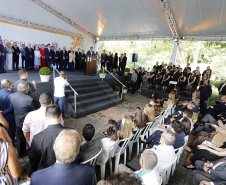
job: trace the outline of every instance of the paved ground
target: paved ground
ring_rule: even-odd
[[[100,140],[103,136],[103,132],[108,119],[114,119],[117,121],[121,119],[124,115],[133,115],[136,107],[142,105],[140,106],[144,106],[149,102],[149,98],[148,98],[137,93],[137,94],[130,95],[132,94],[125,94],[123,97],[123,103],[108,109],[89,115],[83,117],[78,119],[70,118],[65,120],[65,125],[72,128],[76,129],[80,134],[82,130],[82,129],[85,124],[90,123],[94,125],[96,129],[96,133],[95,138],[100,138]],[[180,161],[181,162],[177,165],[174,177],[171,177],[169,183],[171,185],[189,185],[191,180],[192,174],[191,176],[192,171],[188,170],[187,170],[182,166],[185,162],[186,155],[185,157],[184,153],[181,157]],[[24,170],[28,169],[28,158],[26,157],[20,160],[21,163]],[[136,147],[134,147],[133,150],[132,160],[138,161],[137,160],[136,151]],[[31,182],[24,180],[22,176],[19,184],[27,185]],[[100,169],[98,165],[96,168],[96,172],[98,180],[99,180],[100,176]],[[110,175],[109,174],[109,167],[107,164],[106,169],[106,176]]]

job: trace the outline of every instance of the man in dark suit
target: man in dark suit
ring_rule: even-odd
[[[219,95],[219,99],[221,96],[221,92],[226,91],[226,79],[225,82],[220,85],[218,89]]]
[[[5,73],[6,72],[4,68],[4,66],[6,58],[6,51],[3,45],[2,39],[0,35],[0,73]]]
[[[79,71],[83,70],[81,71],[85,72],[86,70],[86,64],[85,60],[86,56],[84,52],[84,50],[81,51],[83,52],[79,54]]]
[[[67,130],[65,129],[58,135],[55,141],[53,148],[56,157],[55,164],[47,168],[38,171],[32,174],[31,181],[31,185],[56,185],[60,184],[65,185],[96,185],[95,178],[95,170],[92,166],[85,164],[80,164],[75,162],[76,155],[79,153],[79,149],[81,141],[78,132],[74,130]]]
[[[66,69],[67,60],[68,58],[68,54],[66,50],[66,48],[64,45],[63,50],[62,49],[60,53],[61,59],[61,63],[60,68],[61,70]]]
[[[12,45],[13,53],[13,69],[16,70],[14,69],[18,70],[19,61],[19,57],[20,51],[19,47],[17,47],[17,43],[15,41],[13,47]],[[16,68],[15,66],[16,63]]]
[[[19,83],[23,81],[27,81],[28,79],[28,74],[27,70],[26,70],[22,69],[24,70],[20,70],[19,69],[18,74],[20,78],[19,80],[14,83],[14,91],[15,93],[18,92],[17,87]],[[27,94],[31,95],[31,93],[35,93],[37,90],[36,83],[33,79],[32,83],[28,82],[29,84],[29,93]]]
[[[8,133],[13,143],[14,143],[15,133],[15,121],[13,108],[11,102],[11,90],[13,86],[13,84],[11,80],[9,79],[4,79],[2,80],[1,81],[1,87],[2,89],[0,91],[0,111],[2,111],[2,114],[3,116],[9,124],[9,128]]]
[[[48,127],[46,129],[39,133],[35,135],[32,141],[29,153],[29,162],[28,177],[30,177],[33,172],[36,171],[41,160],[41,168],[46,168],[54,164],[56,161],[55,155],[53,150],[53,146],[56,138],[61,131],[65,128],[60,124],[62,115],[59,106],[55,105],[49,105],[46,109],[46,118],[48,123]]]
[[[25,48],[26,58],[25,65],[25,69],[28,70],[29,66],[31,70],[32,68],[32,64],[35,62],[31,60],[33,60],[33,48],[32,50],[31,45],[29,42],[28,47]]]
[[[93,50],[93,47],[90,47],[90,49],[87,53],[87,55],[95,56],[95,52],[91,50]]]
[[[75,160],[79,163],[86,161],[90,159],[99,153],[101,149],[101,144],[99,139],[96,139],[92,140],[92,139],[95,134],[95,129],[93,125],[91,124],[86,124],[83,129],[82,135],[83,139],[84,142],[82,144],[80,148],[80,152]]]
[[[118,71],[122,71],[124,63],[123,65],[123,54],[121,54],[121,56],[119,58],[119,66]]]
[[[209,79],[205,80],[203,86],[204,84],[204,86],[201,91],[200,94],[200,111],[203,113],[205,111],[207,104],[206,102],[211,95],[212,93],[212,88],[210,84],[209,85],[209,80],[207,80]]]
[[[45,50],[46,58],[46,66],[51,69],[52,57],[52,52],[50,44],[47,44],[47,46]]]
[[[153,66],[154,70],[155,68],[156,75],[158,73],[158,69],[162,68],[158,65],[159,63],[157,60],[156,65]]]
[[[107,56],[105,52],[105,49],[101,55],[101,68],[104,67],[105,67],[106,60]]]
[[[225,172],[226,166],[226,157],[223,158],[216,161],[209,162],[199,161],[199,160],[195,162],[196,170],[195,169],[192,173],[192,181],[191,185],[211,185],[210,181],[211,183],[215,185],[224,185],[226,180],[226,170]]]
[[[36,109],[37,107],[34,100],[31,96],[28,95],[29,89],[29,83],[25,81],[21,82],[20,82],[17,87],[18,93],[15,93],[11,94],[11,103],[13,107],[14,111],[15,121],[16,125],[16,129],[17,147],[18,153],[20,158],[26,156],[26,140],[23,133],[22,129],[24,120],[27,114],[32,111]]]
[[[191,71],[190,63],[187,63],[187,66],[184,68],[183,73],[187,75],[187,70],[189,69]]]
[[[123,63],[122,70],[124,73],[125,68],[127,64],[127,59],[126,54],[125,52],[123,58]]]
[[[80,71],[81,71],[80,64],[80,60],[81,52],[79,51],[79,47],[75,53],[75,58],[76,56],[75,61],[76,59],[75,64],[75,71],[76,69]]]
[[[107,69],[110,73],[111,71],[111,69],[113,58],[111,54],[111,52],[109,52],[109,56],[108,54],[106,61],[107,65]]]
[[[52,52],[53,61],[52,59],[53,63],[53,64],[58,70],[59,68],[59,61],[58,63],[59,59],[59,50],[58,52],[56,47],[52,47],[54,48]]]

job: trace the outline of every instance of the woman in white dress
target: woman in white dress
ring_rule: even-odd
[[[34,60],[35,70],[39,70],[39,66],[41,65],[41,54],[38,46],[35,47],[34,56]]]
[[[6,44],[6,49],[5,47],[6,51],[6,68],[9,70],[13,70],[13,59],[12,61],[13,57],[13,53],[12,55],[13,50],[11,45],[8,41]]]

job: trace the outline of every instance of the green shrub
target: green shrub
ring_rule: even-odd
[[[126,87],[123,87],[123,89],[128,90],[128,86],[124,86]]]
[[[120,86],[115,86],[114,89],[114,91],[120,91],[121,90]]]
[[[107,73],[107,72],[104,68],[104,71],[102,67],[99,71],[99,73]]]
[[[51,70],[47,67],[43,67],[39,70],[39,74],[42,75],[51,75]]]
[[[218,81],[210,80],[210,83],[211,85],[217,87],[215,88],[219,88],[219,87],[223,82],[224,84],[224,80]]]
[[[126,72],[130,72],[130,68],[125,68],[124,72],[125,71]]]

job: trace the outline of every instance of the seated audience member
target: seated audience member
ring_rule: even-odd
[[[137,175],[138,179],[141,179],[143,185],[161,185],[161,177],[159,174],[158,169],[157,171],[156,166],[158,163],[158,158],[156,154],[152,150],[148,149],[147,149],[143,151],[144,152],[140,155],[139,162],[141,169],[140,170],[133,172],[133,173]],[[119,167],[119,172],[124,171],[129,171],[130,169],[122,164],[120,164]]]
[[[87,124],[83,127],[83,131],[81,135],[82,135],[83,141],[82,145],[80,147],[80,151],[76,159],[76,162],[80,163],[86,161],[90,159],[96,155],[98,154],[98,153],[101,149],[101,144],[99,139],[93,139],[93,138],[95,134],[95,129],[93,125],[91,124]]]
[[[224,92],[222,92],[221,97],[222,103],[218,104],[213,107],[208,107],[208,109],[207,114],[200,120],[203,122],[205,122],[205,125],[209,126],[208,125],[216,123],[218,116],[219,115],[225,112],[226,110],[226,91]]]
[[[95,178],[95,170],[92,166],[84,164],[79,164],[74,161],[76,157],[79,152],[81,142],[80,137],[77,131],[69,129],[65,130],[61,131],[55,140],[53,147],[54,152],[56,157],[53,165],[47,168],[38,171],[32,174],[31,181],[31,185],[64,185],[62,184],[69,185],[96,185]]]
[[[133,174],[125,172],[119,172],[121,173],[116,173],[111,175],[106,178],[106,181],[99,181],[97,185],[126,185],[126,184],[133,185],[142,185],[141,179],[140,181],[135,174]]]
[[[5,119],[7,123],[5,125],[6,129],[7,127],[8,133],[13,143],[15,136],[15,121],[13,108],[11,102],[11,89],[13,88],[13,84],[11,80],[9,79],[4,79],[2,80],[1,81],[0,99],[0,111],[2,115]],[[4,126],[4,122],[0,122],[3,124]]]
[[[14,92],[18,92],[18,88],[17,87],[20,82],[27,81],[28,79],[28,71],[23,69],[18,71],[18,76],[19,74],[20,79],[14,83]],[[31,93],[35,93],[37,90],[36,83],[33,79],[32,83],[28,82],[29,84],[29,90],[28,94],[31,95]]]
[[[193,155],[190,159],[191,164],[187,166],[184,166],[185,168],[190,169],[194,169],[195,167],[195,161],[200,160],[203,158],[208,161],[214,161],[222,158],[226,156],[226,142],[224,142],[224,144],[222,146],[218,147],[213,146],[209,144],[203,145],[199,145],[191,150],[191,154]]]
[[[44,130],[35,135],[34,136],[31,145],[29,153],[29,162],[28,177],[30,177],[33,172],[36,171],[41,160],[41,168],[46,168],[54,164],[56,160],[55,155],[53,150],[53,146],[56,138],[59,134],[66,127],[64,127],[60,124],[62,116],[60,109],[57,105],[51,105],[47,106],[45,114],[48,125],[48,127]]]
[[[118,132],[119,138],[124,139],[131,137],[132,137],[133,133],[132,132],[132,119],[128,116],[124,116],[122,119],[121,130],[118,130]]]
[[[155,109],[153,105],[147,104],[144,108],[144,110],[147,122],[154,122],[155,118]]]
[[[1,152],[0,151],[1,165],[0,164],[1,175],[0,180],[1,184],[7,184],[5,185],[11,184],[18,185],[17,179],[21,176],[22,170],[21,165],[17,157],[16,151],[12,144],[7,141],[4,140],[6,139],[2,137],[2,135],[1,136],[0,140],[1,140],[0,144]],[[5,134],[7,134],[6,131]],[[1,131],[0,132],[2,134]]]
[[[168,101],[164,103],[163,108],[166,108],[171,104],[175,103],[175,99],[176,93],[175,91],[171,91],[173,92],[169,93],[169,97]]]
[[[105,138],[101,139],[101,144],[102,152],[98,158],[97,160],[97,164],[104,163],[106,163],[109,157],[110,153],[109,149],[113,147],[113,150],[112,154],[115,153],[116,150],[118,146],[117,142],[118,144],[119,139],[116,126],[113,124],[109,123],[107,126]]]
[[[132,124],[134,135],[136,131],[138,129],[140,129],[146,127],[146,124],[147,122],[145,114],[143,110],[143,107],[140,106],[136,107],[135,114],[135,115],[133,119],[133,126]]]
[[[190,135],[191,131],[191,122],[189,118],[187,117],[185,117],[180,120],[180,121],[183,126],[184,124],[184,129],[185,127],[184,132],[186,136]]]
[[[170,125],[168,129],[174,133],[175,134],[175,138],[174,149],[177,149],[183,146],[185,142],[184,138],[185,136],[184,129],[185,131],[184,125],[179,122],[181,121],[174,120],[171,125]],[[160,140],[162,132],[163,131],[158,130],[156,131],[150,136],[145,140],[142,141],[144,142],[148,143],[146,144],[158,145],[160,144]]]
[[[172,131],[166,130],[161,134],[160,143],[160,145],[156,146],[154,146],[150,149],[157,155],[158,161],[158,162],[155,168],[159,173],[161,176],[165,171],[167,166],[168,166],[174,162],[176,156],[174,147],[173,146],[175,142],[175,135]],[[134,170],[138,170],[140,169],[140,165],[136,162],[131,162],[127,163],[127,166]]]
[[[24,120],[27,114],[30,112],[35,110],[37,106],[34,99],[30,96],[28,95],[29,91],[29,83],[24,81],[21,81],[17,86],[17,88],[18,92],[16,93],[11,94],[11,103],[14,110],[15,121],[16,125],[16,129],[17,147],[18,153],[20,158],[25,157],[26,155],[26,138],[24,137],[22,129]]]
[[[219,95],[219,99],[221,99],[221,92],[222,92],[226,91],[226,79],[225,82],[220,85],[218,89]]]
[[[226,170],[226,157],[223,158],[215,161],[207,162],[201,161],[197,161],[195,162],[196,170],[195,169],[192,173],[192,185],[201,185],[222,184],[222,185],[226,183],[226,174],[225,176]]]
[[[27,114],[24,121],[22,130],[23,130],[24,135],[30,147],[33,138],[34,136],[35,135],[47,128],[48,124],[45,115],[46,107],[51,104],[52,104],[53,99],[51,94],[47,92],[40,94],[40,96],[39,101],[41,105],[41,107],[37,110],[31,112]],[[62,119],[61,122],[62,126],[64,126],[63,121]]]

